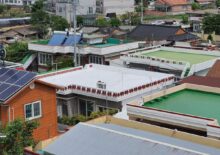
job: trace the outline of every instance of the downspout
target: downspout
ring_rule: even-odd
[[[2,103],[1,102],[1,107],[8,107],[8,120],[9,124],[11,121],[11,117],[10,114],[11,116],[10,110],[10,108],[11,110],[10,105],[6,105]]]

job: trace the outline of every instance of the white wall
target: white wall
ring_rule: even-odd
[[[117,15],[124,14],[127,12],[134,12],[134,2],[135,4],[134,0],[103,0],[104,10],[104,14],[111,13],[116,13]]]
[[[12,1],[8,0],[0,0],[0,3],[8,5],[12,5],[21,6],[23,5],[23,0],[10,0]]]
[[[96,0],[79,0],[79,4],[77,8],[77,13],[75,14],[79,15],[82,15],[95,14],[96,10]],[[69,23],[73,21],[73,8],[72,4],[66,3],[56,3],[56,15],[62,16],[62,17],[66,19]],[[92,12],[88,11],[91,10]]]

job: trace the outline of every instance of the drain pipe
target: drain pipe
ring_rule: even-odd
[[[10,105],[6,105],[2,103],[1,102],[1,107],[8,107],[8,120],[9,124],[11,121],[11,117],[10,114],[11,116],[10,108],[11,110]]]

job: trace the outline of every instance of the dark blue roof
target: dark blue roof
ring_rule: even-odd
[[[48,45],[55,46],[73,46],[75,42],[78,43],[79,43],[81,39],[81,35],[77,35],[75,36],[71,34],[72,35],[68,35],[63,33],[54,33],[48,44]]]
[[[49,45],[54,46],[58,46],[62,45],[66,37],[66,34],[53,34],[53,35],[48,44]]]
[[[0,102],[4,102],[7,100],[21,89],[25,86],[31,81],[35,78],[36,74],[31,72],[23,71],[19,71],[14,69],[4,68],[0,68]]]
[[[79,42],[81,39],[81,35],[75,35],[77,36],[73,35],[69,35],[65,41],[63,45],[66,46],[73,46],[75,42],[78,43],[79,43]]]

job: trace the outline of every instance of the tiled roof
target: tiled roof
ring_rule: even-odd
[[[178,5],[184,5],[188,4],[187,0],[157,0],[156,3],[157,4],[166,4],[171,6]]]
[[[181,83],[187,83],[206,86],[212,87],[215,87],[220,88],[220,80],[219,78],[211,77],[207,77],[195,76],[191,76],[189,77],[188,77],[182,80]]]
[[[147,40],[168,40],[171,36],[175,36],[177,31],[181,28],[178,26],[170,26],[158,25],[144,24],[140,24],[133,30],[128,34],[129,38],[136,40],[142,40],[140,41]]]
[[[220,60],[217,60],[213,66],[209,71],[207,75],[207,77],[209,77],[220,78]]]

